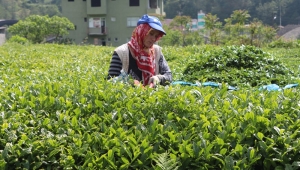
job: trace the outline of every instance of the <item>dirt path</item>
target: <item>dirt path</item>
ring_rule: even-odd
[[[5,34],[0,34],[0,45],[4,44],[5,40]]]

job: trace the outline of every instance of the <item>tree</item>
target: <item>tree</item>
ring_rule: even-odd
[[[273,20],[277,17],[275,17],[277,14],[277,5],[275,1],[270,1],[272,2],[268,2],[263,4],[259,4],[259,5],[256,9],[258,17],[259,18],[265,23],[269,24],[270,25],[274,25],[274,21],[276,20]]]
[[[231,14],[232,21],[234,21],[238,24],[240,25],[244,25],[247,20],[251,17],[248,13],[248,11],[244,10],[237,10],[233,11],[233,14]]]
[[[170,24],[171,27],[175,28],[179,28],[181,30],[185,28],[187,24],[191,22],[191,17],[189,16],[176,16],[172,21]]]
[[[73,29],[71,30],[75,29],[73,24],[65,17],[63,17],[53,16],[51,19],[49,25],[50,23],[50,34],[55,35],[55,37],[56,39],[63,36],[69,34],[68,29]]]
[[[254,43],[256,38],[257,40],[263,26],[262,22],[257,20],[254,20],[254,21],[250,23],[249,27],[250,39],[250,45],[254,45],[259,46],[260,44],[258,40],[256,43],[255,45]]]
[[[176,16],[170,24],[171,27],[176,28],[180,30],[183,36],[182,37],[182,44],[184,47],[185,43],[185,36],[186,34],[189,30],[189,28],[187,28],[188,23],[192,22],[191,21],[191,17],[189,16]]]
[[[205,22],[205,26],[204,26],[207,31],[209,32],[209,36],[211,40],[211,42],[214,41],[216,41],[212,39],[215,39],[214,36],[216,37],[217,36],[219,32],[217,27],[220,26],[220,22],[218,22],[219,18],[215,15],[213,15],[211,13],[207,14],[204,18]]]
[[[56,38],[57,37],[69,34],[67,30],[74,30],[74,26],[67,18],[61,17],[56,16],[51,18],[48,15],[44,16],[35,15],[31,15],[24,20],[20,20],[19,22],[8,28],[8,32],[12,34],[13,35],[17,35],[21,37],[23,37],[27,39],[33,43],[41,43],[45,41],[46,37],[54,34]]]

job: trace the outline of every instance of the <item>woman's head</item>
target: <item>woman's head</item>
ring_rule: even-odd
[[[130,43],[135,46],[139,46],[140,49],[149,48],[151,48],[155,42],[157,42],[162,36],[166,34],[162,27],[162,26],[158,18],[146,15],[144,15],[138,22],[136,27],[133,32],[132,35]]]

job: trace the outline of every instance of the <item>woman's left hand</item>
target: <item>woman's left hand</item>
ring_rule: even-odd
[[[149,80],[149,84],[153,83],[154,87],[155,86],[159,84],[160,84],[160,78],[159,80],[158,76],[152,76]]]

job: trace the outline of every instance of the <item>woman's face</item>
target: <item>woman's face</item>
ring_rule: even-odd
[[[144,46],[147,48],[153,47],[152,46],[156,41],[158,37],[159,39],[159,37],[161,34],[161,32],[157,30],[153,29],[151,29],[151,30],[145,37],[143,41]]]

